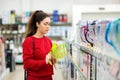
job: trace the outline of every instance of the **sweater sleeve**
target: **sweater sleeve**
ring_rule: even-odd
[[[28,70],[32,70],[36,71],[40,69],[42,66],[43,68],[46,63],[45,60],[37,60],[33,59],[33,48],[32,39],[30,38],[26,38],[23,43],[22,45],[23,53],[23,59],[24,69],[26,70],[30,69]]]

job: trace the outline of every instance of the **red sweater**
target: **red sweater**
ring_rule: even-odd
[[[41,38],[31,37],[27,37],[24,41],[22,45],[23,51],[23,59],[24,69],[27,70],[28,70],[28,75],[31,76],[36,76],[34,77],[39,76],[37,77],[45,76],[49,76],[53,74],[53,66],[52,66],[48,64],[46,64],[45,59],[46,55],[50,52],[52,46],[52,42],[51,41],[48,37],[44,36]]]

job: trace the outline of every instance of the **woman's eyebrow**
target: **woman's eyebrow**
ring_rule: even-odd
[[[49,24],[51,23],[49,22],[43,22]]]

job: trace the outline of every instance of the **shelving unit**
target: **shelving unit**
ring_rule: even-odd
[[[76,63],[73,59],[72,61],[72,57],[70,55],[70,60],[71,62],[74,66],[76,71],[78,72],[77,77],[83,80],[87,80],[85,76],[80,69],[80,66],[77,64]],[[79,79],[78,78],[78,80],[79,80]]]
[[[73,20],[72,25],[74,29],[73,38],[72,40],[76,42],[77,42],[77,37],[76,39],[77,35],[76,35],[77,33],[77,27],[76,27],[79,22],[80,21],[84,21],[82,22],[86,21],[101,20],[114,20],[120,17],[120,13],[119,8],[120,10],[120,5],[109,4],[107,5],[74,5],[73,8],[73,13],[72,17],[73,15]],[[119,56],[114,54],[115,52],[113,51],[112,53],[108,54],[106,54],[108,53],[102,50],[98,47],[89,47],[83,44],[79,44],[83,47],[81,49],[86,51],[90,53],[94,56],[96,56],[96,54],[101,54],[99,55],[106,56],[107,56],[111,58],[112,59],[114,59],[118,61],[119,63],[120,61]],[[109,45],[106,45],[106,47],[108,47],[112,50],[111,46],[110,48]],[[84,9],[88,8],[87,9],[87,10]],[[102,38],[104,38],[103,36]],[[97,49],[97,53],[96,51]],[[94,52],[95,54],[93,54]],[[83,24],[84,26],[84,23]],[[85,46],[82,46],[83,45]]]
[[[71,23],[69,22],[51,22],[51,26],[71,26]],[[9,24],[0,24],[0,26],[4,26],[13,25],[26,25],[26,23],[22,23],[18,22],[19,23]]]
[[[74,77],[69,76],[71,75],[71,66],[69,70],[70,71],[65,71],[63,72],[70,75],[65,75],[66,79],[67,80],[100,80],[98,79],[105,80],[116,80],[112,75],[111,77],[110,70],[110,66],[113,64],[107,64],[107,61],[108,59],[112,61],[112,60],[115,61],[119,61],[120,63],[120,58],[119,60],[115,58],[107,56],[108,55],[101,55],[103,54],[99,52],[99,53],[96,52],[90,48],[88,50],[88,46],[86,47],[80,44],[74,42],[68,41],[65,42],[69,45],[68,48],[68,59],[70,64],[66,63],[68,64],[65,64],[70,66],[71,64],[75,67],[72,67],[74,71],[73,70],[73,75]],[[104,75],[104,79],[102,76],[99,76],[103,74],[108,76],[105,77]],[[85,71],[85,70],[87,70],[87,75]],[[64,70],[67,70],[68,66],[67,68]],[[69,78],[69,79],[66,78],[70,77]],[[89,55],[89,59],[88,57]],[[103,70],[105,71],[102,71]]]
[[[71,23],[69,22],[53,22],[52,21],[51,26],[63,26],[70,27],[71,25]]]
[[[99,35],[95,35],[98,34],[95,32],[94,34],[92,31],[91,25],[89,26],[89,23],[85,23],[85,21],[90,22],[91,22],[94,20],[99,21],[103,20],[104,21],[117,19],[120,15],[120,10],[119,12],[120,6],[120,5],[74,5],[73,8],[73,20],[72,24],[73,30],[72,38],[68,40],[66,40],[66,42],[69,46],[68,51],[69,56],[68,57],[70,61],[71,64],[68,65],[70,66],[72,63],[73,67],[69,67],[70,68],[69,71],[63,71],[67,74],[71,74],[71,69],[73,69],[73,76],[67,75],[64,76],[67,78],[66,80],[117,80],[115,75],[116,75],[118,69],[117,69],[115,73],[112,73],[116,70],[112,69],[111,71],[111,68],[120,68],[119,67],[114,65],[115,63],[120,64],[120,55],[116,55],[115,51],[110,45],[105,42],[105,39],[103,42],[104,36],[105,26],[107,26],[107,25],[101,26],[103,25],[99,25],[100,27],[104,27],[104,30],[103,28],[100,30],[103,30],[100,35],[98,32]],[[88,35],[86,36],[90,38],[86,38],[85,32],[85,28],[87,32],[88,31],[92,33]],[[91,42],[87,41],[89,40],[93,41],[93,45],[89,43]],[[79,25],[80,21],[81,22],[84,22],[80,24],[82,25]],[[94,28],[94,31],[97,31],[96,28]],[[81,31],[83,30],[82,34],[82,36],[80,31]],[[113,16],[107,16],[105,15],[109,15],[108,14]],[[87,30],[85,26],[88,26],[87,28]],[[98,39],[98,36],[102,36],[100,37]],[[101,39],[103,39],[102,40],[98,40]],[[89,16],[88,18],[87,15]],[[91,16],[88,15],[93,15]],[[80,37],[83,36],[82,38]],[[104,17],[103,15],[104,13]],[[74,75],[74,79],[73,77]],[[88,10],[85,10],[86,9]],[[96,16],[98,17],[95,17]],[[95,41],[97,42],[94,42]],[[95,44],[96,43],[98,44]],[[99,45],[100,44],[102,45]],[[68,78],[69,76],[69,79]]]
[[[5,51],[7,49],[11,49],[13,54],[16,55],[20,54],[22,52],[18,49],[22,46],[21,45],[25,31],[25,24],[20,23],[22,24],[17,23],[15,24],[1,24],[0,26],[1,30],[1,34],[3,35],[5,42]]]
[[[66,38],[70,37],[71,25],[71,23],[67,22],[55,22],[53,23],[52,21],[51,26],[51,27],[47,35],[48,36],[53,40],[58,40],[56,41],[63,40],[65,38]]]
[[[86,20],[90,21],[97,20],[113,20],[119,17],[120,17],[120,5],[118,4],[107,4],[103,5],[73,5],[72,12],[72,16],[73,22],[72,20],[72,25],[74,32],[73,30],[73,34],[77,34],[76,33],[75,31],[77,27],[76,26],[80,20]],[[71,36],[73,37],[72,40],[74,40],[76,36],[74,35]]]
[[[6,66],[5,62],[6,64],[5,60],[5,56],[4,43],[2,42],[1,44],[0,42],[1,46],[1,51],[0,51],[2,54],[0,62],[0,80],[2,80],[4,77],[5,76],[9,73],[9,68],[6,68]]]

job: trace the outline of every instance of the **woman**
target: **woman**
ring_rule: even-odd
[[[47,54],[51,51],[52,45],[52,43],[50,39],[46,36],[44,35],[49,31],[50,25],[50,21],[51,23],[50,17],[49,15],[42,11],[35,11],[31,16],[29,20],[27,25],[27,29],[25,39],[22,45],[23,51],[23,60],[24,68],[27,72],[27,80],[52,80],[53,70],[53,66],[49,64],[49,61],[52,60],[52,56],[49,54]]]

